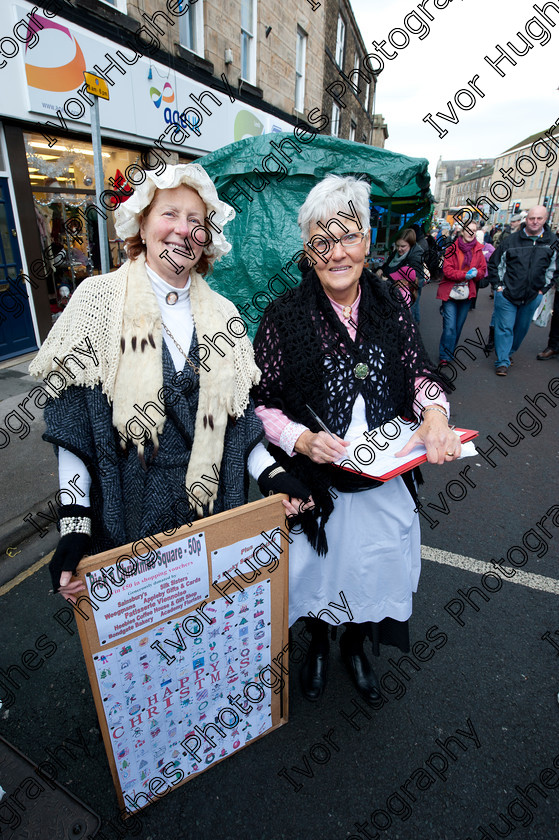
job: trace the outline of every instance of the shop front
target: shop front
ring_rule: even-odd
[[[42,134],[23,132],[35,216],[40,239],[51,308],[54,318],[63,309],[72,293],[84,278],[101,273],[100,248],[95,197],[95,175],[91,142],[73,140],[59,141],[51,149]],[[123,201],[129,191],[124,174],[129,165],[139,163],[141,152],[104,143],[102,152],[105,183],[122,194]],[[107,218],[110,266],[111,270],[120,266],[126,259],[124,244],[116,235],[113,214],[108,207],[104,212]]]
[[[83,71],[106,67],[110,85],[110,101],[100,101],[103,172],[102,190],[114,190],[126,198],[126,169],[140,160],[140,154],[158,142],[170,152],[169,162],[187,162],[243,137],[288,129],[289,124],[204,85],[162,64],[124,48],[57,15],[55,19],[44,16],[25,0],[2,6],[1,19],[24,20],[33,8],[42,27],[32,49],[19,50],[2,71],[4,84],[0,114],[0,150],[5,154],[0,163],[0,361],[31,351],[41,343],[80,282],[101,272],[90,117],[90,98],[83,94]],[[106,208],[111,270],[118,267],[125,259],[123,243],[116,236],[111,208]],[[180,120],[185,130],[179,145],[169,128]],[[189,115],[186,125],[180,118],[186,111]]]
[[[32,315],[32,310],[25,287],[20,280],[22,272],[22,257],[19,245],[19,232],[17,228],[17,215],[14,211],[15,204],[11,188],[10,180],[5,171],[5,156],[0,146],[0,359],[6,359],[27,353],[37,348],[35,324]]]
[[[101,263],[92,141],[60,136],[52,148],[43,134],[15,125],[5,124],[7,158],[11,164],[11,171],[2,169],[3,162],[0,157],[0,361],[19,356],[36,349],[66,305],[79,284],[86,278],[101,273]],[[140,164],[141,148],[103,142],[102,151],[104,182],[102,189],[114,190],[124,202],[132,192],[124,173],[131,164]],[[109,251],[110,271],[118,268],[126,259],[124,244],[116,235],[113,210],[118,202],[114,198],[114,206],[100,208],[106,217]],[[173,160],[187,162],[194,158],[175,154]]]

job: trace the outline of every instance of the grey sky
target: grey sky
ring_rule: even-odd
[[[508,0],[450,0],[444,9],[435,8],[435,1],[441,6],[448,0],[427,0],[423,8],[435,18],[427,23],[431,31],[423,40],[405,28],[404,17],[415,10],[417,15],[408,20],[410,29],[421,29],[418,21],[426,17],[416,12],[420,4],[407,0],[350,0],[368,52],[377,52],[371,41],[383,42],[394,28],[404,29],[411,41],[393,60],[387,59],[379,79],[375,110],[386,118],[390,135],[385,148],[409,155],[429,158],[432,176],[440,154],[445,159],[493,157],[530,134],[547,128],[559,119],[559,75],[558,68],[559,26],[553,27],[534,11],[534,4]],[[461,110],[453,103],[456,92],[467,87],[476,74],[480,77],[475,83],[485,95],[475,94],[476,102],[470,110]],[[505,60],[499,65],[506,74],[504,78],[483,59],[487,55],[496,61],[498,55],[498,44],[514,57],[516,67]],[[455,125],[434,116],[437,111],[448,112],[447,100],[452,100],[459,122]],[[421,120],[430,111],[437,123],[449,131],[442,140],[435,129]],[[517,56],[506,46],[509,40],[527,55]],[[548,15],[559,23],[559,13],[549,8]],[[518,35],[519,31],[532,46],[530,50]],[[462,104],[469,105],[468,96],[461,96]],[[549,35],[537,21],[547,28]],[[395,34],[396,41],[403,36]]]

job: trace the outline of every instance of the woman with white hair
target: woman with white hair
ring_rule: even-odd
[[[420,572],[420,540],[416,490],[409,473],[383,484],[330,466],[344,454],[349,441],[399,415],[423,420],[401,454],[406,454],[420,441],[426,446],[428,462],[443,464],[460,455],[460,440],[448,427],[448,405],[439,379],[428,359],[412,319],[399,293],[364,267],[370,241],[368,183],[353,178],[329,175],[311,190],[298,215],[309,266],[300,285],[267,307],[255,339],[255,358],[263,374],[254,397],[274,457],[308,488],[310,498],[305,505],[296,499],[283,502],[295,525],[290,548],[290,625],[304,615],[312,638],[301,676],[303,692],[308,699],[317,699],[325,688],[328,651],[328,624],[339,623],[334,605],[346,609],[348,621],[340,641],[342,657],[359,692],[370,702],[379,699],[379,683],[362,647],[365,636],[370,635],[376,655],[381,642],[409,650],[408,621]]]
[[[50,566],[54,590],[71,599],[84,587],[71,577],[84,554],[98,552],[180,526],[200,516],[225,510],[247,502],[247,466],[264,491],[303,493],[277,465],[261,443],[262,425],[255,415],[249,392],[260,377],[243,321],[232,303],[210,289],[204,278],[215,260],[231,249],[221,230],[235,215],[234,210],[219,199],[214,184],[200,164],[168,166],[161,175],[147,170],[145,180],[115,213],[116,231],[126,242],[129,261],[112,273],[87,279],[78,288],[30,367],[31,374],[44,377],[55,370],[65,384],[45,409],[46,439],[55,445],[59,458],[61,497],[77,502],[60,507],[60,541]]]

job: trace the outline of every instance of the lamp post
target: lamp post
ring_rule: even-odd
[[[84,71],[84,76],[87,92],[93,95],[93,102],[91,106],[91,128],[94,163],[96,205],[99,209],[101,193],[104,189],[104,178],[102,158],[102,152],[99,111],[99,97],[109,100],[109,92],[106,80],[95,74]],[[107,226],[106,216],[97,209],[97,215],[98,231],[102,274],[108,274],[110,267]]]
[[[551,200],[551,204],[549,210],[549,218],[551,224],[552,222],[553,209],[555,202],[555,198],[557,191],[559,183],[559,170],[558,173],[555,184]]]

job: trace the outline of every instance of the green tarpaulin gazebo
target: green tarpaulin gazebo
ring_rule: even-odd
[[[429,191],[428,160],[421,158],[412,158],[386,150],[328,136],[313,135],[301,126],[292,133],[274,133],[248,138],[224,147],[199,159],[216,185],[221,198],[236,208],[237,215],[224,232],[233,247],[231,252],[217,263],[209,281],[212,287],[230,299],[240,308],[252,334],[268,302],[301,280],[296,261],[303,244],[297,222],[298,210],[312,187],[328,174],[365,176],[371,187],[371,205],[383,208],[398,216],[412,213],[418,219],[428,214],[432,198]],[[387,240],[390,227],[389,220],[386,232]]]

